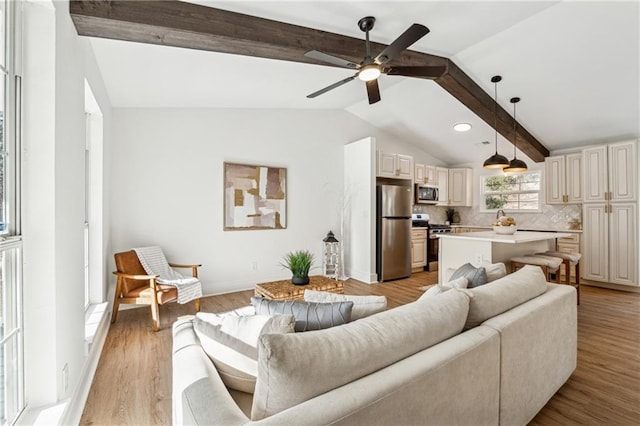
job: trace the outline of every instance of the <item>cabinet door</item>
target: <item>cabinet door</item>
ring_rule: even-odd
[[[624,285],[638,286],[637,279],[638,258],[637,247],[637,224],[636,207],[635,203],[613,203],[609,205],[609,240],[610,244],[609,261],[609,282]]]
[[[378,151],[378,165],[377,176],[384,177],[388,177],[392,178],[396,177],[396,159],[397,155],[393,153]]]
[[[608,255],[609,251],[608,242],[608,213],[605,212],[608,207],[606,203],[583,204],[583,221],[584,229],[583,236],[584,240],[583,249],[583,256],[581,264],[581,275],[586,279],[597,281],[608,281]]]
[[[434,166],[425,166],[425,171],[426,183],[436,185],[437,183],[437,176],[436,167]]]
[[[425,165],[423,164],[415,164],[414,169],[414,182],[417,183],[422,184],[426,183]]]
[[[396,169],[397,173],[396,173],[395,177],[403,179],[408,179],[413,180],[413,157],[411,156],[400,154],[396,154]]]
[[[636,200],[637,166],[636,141],[613,144],[608,146],[609,179],[609,199],[613,201],[632,201]]]
[[[606,201],[605,194],[608,190],[607,177],[607,146],[597,146],[599,147],[590,148],[583,150],[584,190],[584,202],[601,202]]]
[[[443,206],[448,205],[448,189],[449,173],[449,169],[445,168],[437,167],[436,170],[436,179],[439,192],[439,201],[436,205]]]
[[[549,157],[545,158],[545,173],[546,183],[545,187],[546,191],[546,200],[547,204],[563,204],[565,201],[565,190],[566,186],[565,177],[565,156],[558,156],[556,157]]]
[[[449,206],[471,206],[470,187],[470,179],[471,175],[469,169],[463,168],[458,169],[449,169],[448,194]]]
[[[583,193],[582,189],[583,175],[582,161],[583,155],[581,152],[576,154],[571,154],[566,156],[566,188],[567,202],[572,203],[581,203],[583,199]]]
[[[411,249],[412,261],[411,267],[414,268],[424,267],[427,261],[426,238],[420,238],[416,239],[412,239],[411,245],[412,251]]]

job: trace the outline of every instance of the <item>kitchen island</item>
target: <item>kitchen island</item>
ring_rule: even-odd
[[[512,235],[503,235],[490,231],[478,232],[441,234],[439,242],[439,283],[444,282],[444,278],[450,276],[453,271],[468,262],[478,266],[484,261],[494,263],[501,262],[505,264],[509,272],[510,264],[509,260],[513,257],[526,255],[556,249],[556,239],[570,236],[572,234],[559,232],[534,232],[518,231]]]

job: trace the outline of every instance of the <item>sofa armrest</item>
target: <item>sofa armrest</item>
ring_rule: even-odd
[[[179,319],[173,326],[173,389],[172,393],[173,405],[173,424],[177,425],[188,424],[209,425],[207,424],[241,425],[250,421],[237,405],[229,393],[212,362],[203,351],[195,334],[192,323],[193,315]]]
[[[566,381],[570,377],[577,365],[577,323],[576,290],[572,286],[549,284],[546,292],[508,311],[487,320],[482,325],[492,328],[499,332],[501,337],[501,363],[500,424],[527,424]]]

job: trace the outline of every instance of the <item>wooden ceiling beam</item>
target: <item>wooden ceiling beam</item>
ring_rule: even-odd
[[[70,2],[70,14],[79,35],[194,49],[296,62],[326,65],[305,57],[304,53],[309,50],[317,50],[358,63],[362,60],[364,49],[364,38],[356,38],[185,2],[171,1],[75,0]],[[407,50],[393,60],[390,65],[418,66],[425,65],[445,65],[448,71],[434,81],[494,128],[494,101],[489,95],[448,58]],[[523,127],[518,124],[518,147],[536,162],[543,161],[550,152]],[[497,131],[509,140],[513,141],[513,118],[499,106]],[[371,43],[373,53],[382,51],[387,45]]]

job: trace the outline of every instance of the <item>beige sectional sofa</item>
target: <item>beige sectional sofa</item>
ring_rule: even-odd
[[[173,372],[173,420],[175,424],[205,424],[228,425],[251,424],[297,425],[346,424],[523,425],[531,420],[568,378],[576,367],[577,341],[576,291],[573,287],[547,283],[539,268],[527,267],[489,284],[467,290],[453,290],[329,329],[300,333],[262,335],[258,342],[258,373],[254,395],[226,389],[213,364],[200,345],[190,317],[174,323]]]

